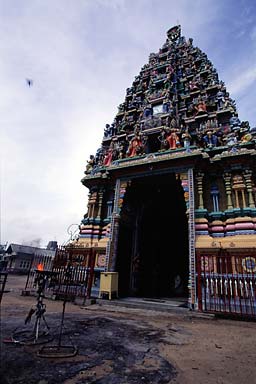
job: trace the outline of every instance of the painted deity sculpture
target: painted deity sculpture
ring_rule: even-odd
[[[180,147],[180,140],[178,135],[175,129],[171,129],[170,133],[168,134],[167,135],[166,140],[168,143],[170,149],[175,149],[179,147]]]
[[[85,173],[90,173],[92,170],[95,164],[95,159],[94,155],[90,155],[90,159],[87,162],[86,169]]]
[[[109,149],[106,153],[104,157],[103,164],[105,166],[109,166],[111,163],[112,162],[113,150],[114,149],[110,148]]]
[[[158,135],[158,139],[160,142],[160,151],[164,151],[164,150],[168,149],[169,145],[167,139],[166,141],[166,137],[167,133],[165,129],[162,129],[159,136]]]
[[[141,136],[138,132],[132,139],[130,142],[128,149],[127,154],[128,157],[132,157],[136,156],[140,154],[142,154],[143,150],[143,146]]]
[[[208,131],[204,137],[203,138],[204,143],[207,148],[209,148],[216,147],[218,142],[218,138],[217,137],[212,131]]]
[[[105,166],[109,166],[113,160],[116,160],[117,156],[117,152],[118,152],[116,147],[116,143],[113,139],[110,144],[109,148],[106,152],[104,157],[103,164]]]
[[[196,114],[196,115],[201,114],[205,114],[207,112],[207,108],[205,102],[201,101],[199,101],[199,103],[195,106]]]
[[[191,151],[190,148],[190,144],[192,139],[191,136],[187,130],[186,132],[182,134],[182,137],[183,145],[186,150],[186,152],[190,152]]]

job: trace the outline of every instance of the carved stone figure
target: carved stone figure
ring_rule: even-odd
[[[94,155],[90,155],[90,157],[88,161],[87,162],[85,174],[86,172],[87,174],[90,173],[95,165],[95,159]]]
[[[175,149],[179,147],[180,147],[180,139],[175,129],[171,129],[170,133],[167,134],[166,139],[168,143],[170,149]]]
[[[207,131],[206,135],[203,138],[203,142],[204,140],[205,147],[210,148],[216,147],[218,142],[218,139],[216,135],[211,131]]]
[[[143,150],[141,135],[137,133],[135,135],[130,142],[127,153],[128,158],[129,157],[133,157],[142,154]]]

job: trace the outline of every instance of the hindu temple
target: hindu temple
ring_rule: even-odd
[[[220,311],[256,315],[255,279],[256,267],[256,128],[251,128],[248,121],[240,121],[236,105],[207,55],[193,44],[193,39],[182,36],[181,27],[177,25],[168,30],[166,40],[157,53],[150,53],[148,62],[143,66],[126,93],[125,99],[119,106],[113,121],[105,125],[101,144],[96,152],[88,159],[82,183],[88,190],[88,209],[81,222],[79,237],[75,246],[95,251],[95,271],[118,272],[118,297],[170,298],[185,297],[191,310]]]

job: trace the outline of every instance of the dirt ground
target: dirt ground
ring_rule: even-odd
[[[9,275],[5,293],[2,300],[1,309],[1,359],[0,380],[2,384],[59,384],[78,384],[82,383],[113,384],[157,384],[172,383],[187,384],[196,383],[239,384],[255,382],[256,372],[256,322],[250,322],[194,316],[192,312],[161,312],[96,304],[83,307],[67,302],[64,330],[61,345],[75,346],[79,350],[75,356],[67,358],[49,358],[37,356],[43,345],[30,345],[19,343],[7,343],[15,332],[33,327],[33,322],[24,329],[24,320],[35,301],[34,296],[21,296],[21,291],[25,285],[25,277]],[[62,301],[45,300],[47,308],[45,316],[50,329],[51,342],[43,346],[57,345],[61,319]],[[21,340],[18,335],[15,340]]]

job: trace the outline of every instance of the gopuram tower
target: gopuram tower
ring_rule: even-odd
[[[191,309],[246,313],[251,311],[255,316],[256,230],[256,152],[255,148],[256,130],[251,129],[247,121],[240,122],[235,104],[206,54],[193,45],[193,40],[182,37],[180,25],[168,30],[166,41],[157,53],[150,53],[149,59],[126,92],[125,100],[118,107],[118,112],[111,124],[106,124],[102,143],[96,154],[89,157],[82,184],[89,189],[88,210],[82,221],[77,246],[94,250],[96,271],[116,271],[119,277],[119,296],[136,296],[152,298],[186,297]]]

